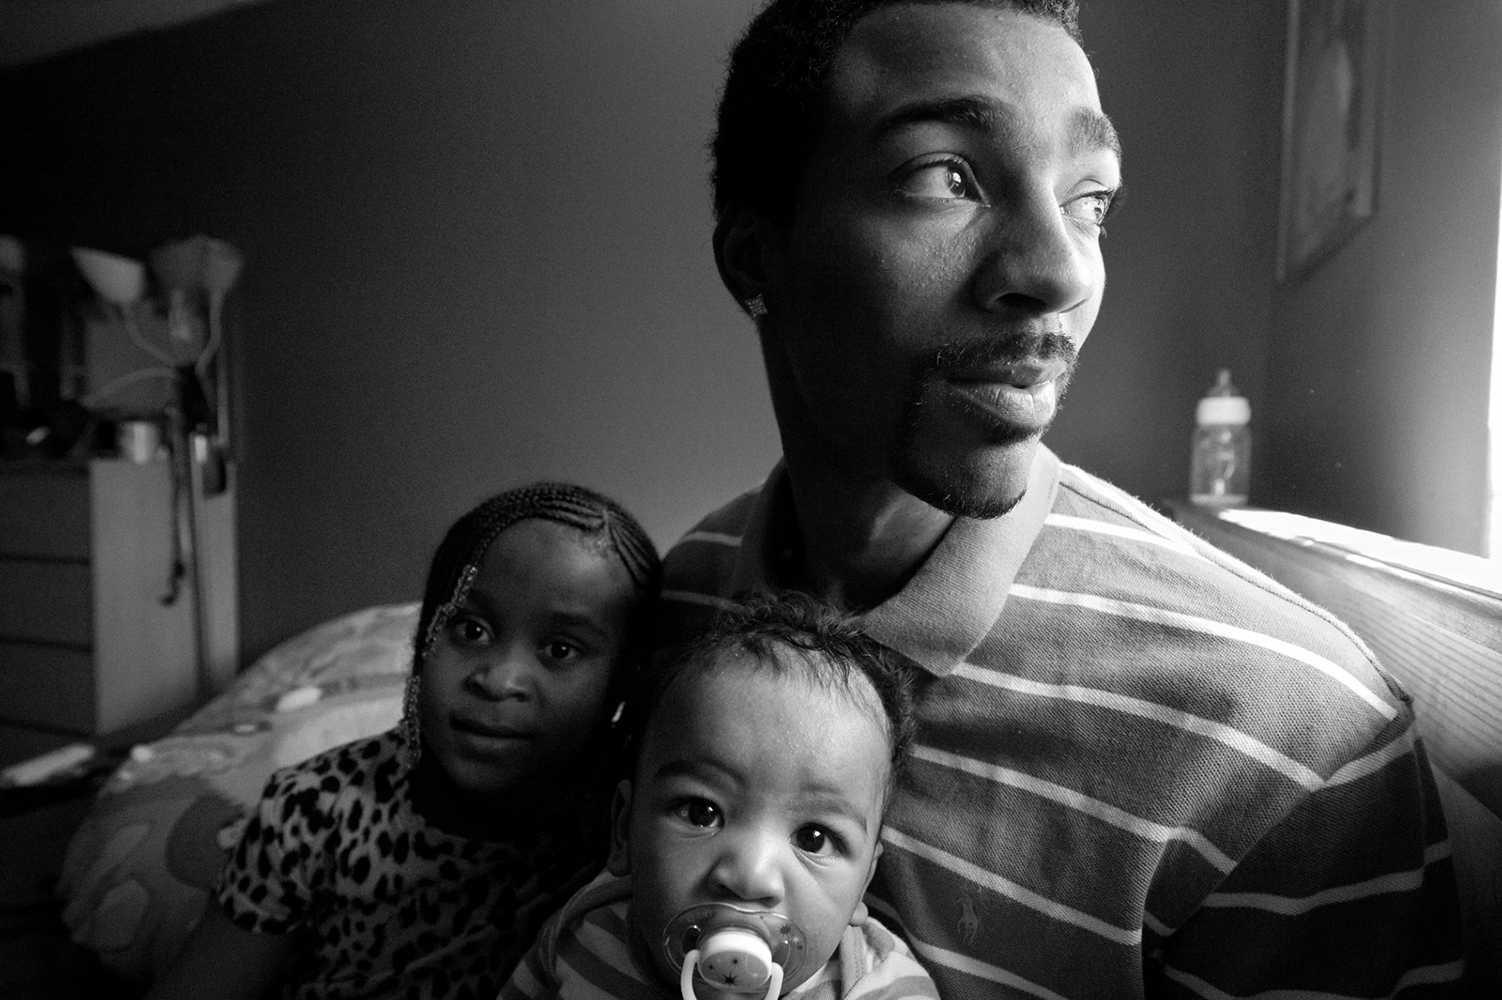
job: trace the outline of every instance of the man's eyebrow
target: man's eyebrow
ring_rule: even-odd
[[[878,120],[872,130],[872,140],[879,142],[894,133],[916,124],[930,123],[949,124],[977,131],[996,132],[1004,128],[1011,115],[1004,105],[982,97],[965,95],[915,101],[904,104]]]
[[[1080,108],[1075,115],[1070,127],[1071,145],[1078,153],[1102,149],[1110,150],[1120,160],[1122,153],[1120,138],[1113,124],[1104,113],[1088,108]]]
[[[958,95],[906,103],[878,120],[872,130],[872,143],[878,143],[894,133],[917,124],[930,123],[948,124],[975,131],[993,134],[1003,134],[1011,129],[1016,114],[1009,105],[989,98],[975,95]],[[1120,157],[1121,146],[1118,134],[1108,117],[1103,113],[1083,106],[1075,112],[1069,123],[1068,136],[1071,151],[1079,153],[1105,149]]]

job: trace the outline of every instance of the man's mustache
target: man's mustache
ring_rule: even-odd
[[[1071,372],[1077,362],[1078,352],[1072,341],[1060,331],[1019,331],[998,338],[990,337],[960,342],[943,342],[918,357],[914,369],[921,376],[950,369],[972,369],[1031,360],[1063,360]]]

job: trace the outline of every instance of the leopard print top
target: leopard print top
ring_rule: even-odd
[[[282,994],[288,998],[494,998],[547,915],[599,870],[601,860],[571,838],[540,830],[522,842],[489,842],[456,837],[427,824],[411,804],[405,769],[400,764],[401,738],[392,732],[341,746],[273,775],[216,887],[215,898],[237,927],[270,934],[300,933],[307,939],[306,956]]]

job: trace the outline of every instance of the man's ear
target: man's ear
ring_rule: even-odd
[[[630,780],[622,780],[617,786],[611,807],[610,829],[611,833],[611,844],[606,866],[611,875],[624,876],[630,874],[629,845],[628,833],[629,829],[632,788]]]
[[[768,281],[768,256],[772,231],[771,226],[750,210],[733,202],[725,208],[714,230],[713,243],[716,261],[723,283],[738,302],[744,303],[756,296],[765,294]]]

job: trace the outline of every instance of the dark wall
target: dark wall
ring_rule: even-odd
[[[1151,502],[1187,495],[1190,439],[1196,403],[1225,366],[1252,402],[1254,425],[1259,421],[1274,276],[1285,0],[1175,2],[1085,0],[1081,19],[1087,49],[1096,67],[1103,105],[1123,138],[1126,194],[1103,243],[1108,278],[1104,304],[1058,423],[1046,439],[1056,452]]]
[[[120,41],[0,74],[0,232],[137,254],[165,240],[201,232],[233,241],[246,255],[245,271],[229,302],[239,380],[241,626],[246,660],[301,628],[353,607],[416,596],[431,548],[452,518],[488,492],[544,475],[577,479],[620,497],[665,546],[714,503],[759,481],[779,453],[752,330],[721,288],[712,262],[704,148],[726,50],[757,0],[514,0],[408,4],[390,0],[273,1],[196,24]],[[1129,198],[1105,242],[1110,281],[1103,312],[1050,445],[1062,454],[1151,501],[1184,493],[1193,406],[1220,366],[1231,366],[1262,420],[1273,280],[1284,0],[1166,5],[1150,0],[1087,2],[1084,26],[1107,108],[1124,136]]]
[[[0,232],[137,254],[169,238],[205,232],[240,246],[247,266],[229,301],[239,378],[241,650],[248,659],[300,628],[348,608],[418,595],[428,556],[449,521],[489,492],[543,476],[577,479],[621,498],[665,545],[719,499],[756,484],[779,453],[752,329],[720,286],[711,255],[704,148],[723,56],[749,4],[521,0],[413,5],[386,0],[270,3],[170,31],[121,41],[13,71],[0,78],[6,150],[0,170]]]

